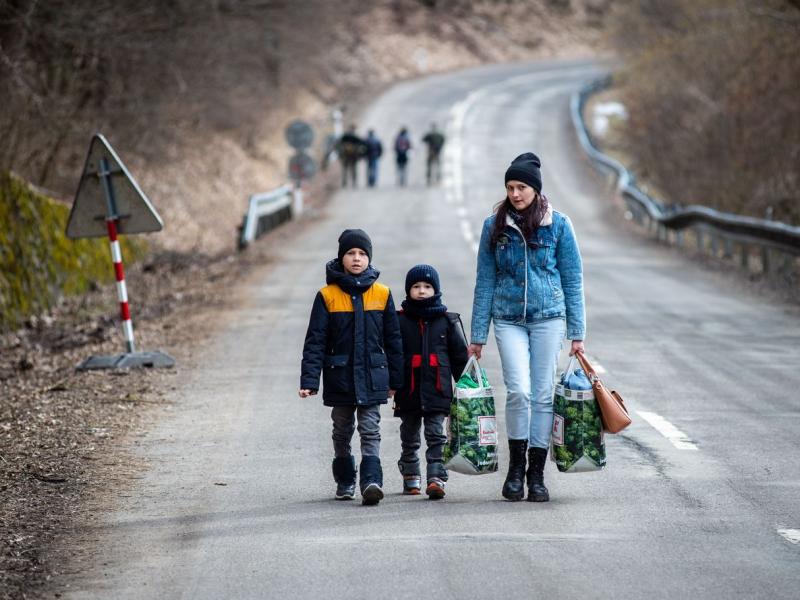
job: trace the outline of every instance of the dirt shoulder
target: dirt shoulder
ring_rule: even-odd
[[[65,300],[51,313],[29,319],[23,328],[0,337],[0,386],[3,400],[0,409],[0,490],[3,500],[0,510],[0,598],[50,597],[51,591],[92,549],[75,543],[76,539],[92,542],[74,534],[128,490],[145,467],[131,452],[155,421],[176,408],[166,399],[195,364],[197,351],[226,323],[226,315],[243,300],[240,284],[268,269],[273,249],[288,241],[317,216],[330,192],[323,180],[307,192],[309,214],[268,234],[242,253],[227,252],[213,257],[160,252],[127,272],[137,345],[141,350],[162,350],[174,356],[178,365],[173,369],[150,369],[76,372],[75,365],[92,354],[117,354],[124,348],[117,320],[114,286],[105,286],[84,296]]]

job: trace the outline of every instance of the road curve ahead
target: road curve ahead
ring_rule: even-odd
[[[580,155],[568,117],[568,95],[601,70],[592,62],[543,62],[471,70],[398,84],[369,107],[358,125],[375,127],[387,147],[400,125],[407,125],[418,148],[412,158],[409,187],[395,188],[390,157],[383,161],[379,188],[342,191],[332,198],[324,215],[278,253],[275,263],[251,281],[250,299],[203,353],[202,365],[172,397],[176,409],[140,445],[152,467],[127,499],[85,534],[99,541],[101,561],[71,582],[68,598],[574,598],[799,598],[800,588],[800,464],[796,432],[800,427],[800,318],[796,310],[772,304],[662,248],[623,232],[608,215],[608,190]],[[324,283],[324,263],[335,255],[337,235],[346,227],[363,227],[373,238],[375,263],[400,304],[405,271],[418,262],[430,262],[440,269],[445,303],[468,323],[474,277],[476,237],[493,204],[503,197],[502,176],[511,158],[529,149],[542,156],[545,190],[554,206],[572,216],[585,259],[589,352],[628,399],[636,422],[622,435],[607,437],[608,469],[599,473],[565,475],[548,464],[549,504],[507,503],[499,496],[504,473],[478,477],[452,475],[444,502],[403,496],[395,463],[399,454],[398,422],[385,406],[382,425],[386,499],[377,508],[332,500],[330,419],[319,398],[297,399],[301,349],[313,295]],[[447,130],[445,177],[440,188],[425,188],[420,138],[432,120]],[[501,423],[504,391],[495,346],[489,342],[484,365],[497,389]]]

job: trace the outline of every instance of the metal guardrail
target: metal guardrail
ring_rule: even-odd
[[[294,187],[290,183],[269,192],[256,194],[249,197],[248,210],[244,217],[240,228],[239,249],[241,250],[260,236],[292,218],[293,214],[299,206]]]
[[[749,269],[751,261],[751,248],[759,248],[761,272],[769,272],[773,263],[773,253],[783,253],[783,269],[788,270],[796,257],[800,255],[800,228],[779,222],[725,213],[700,205],[682,206],[678,204],[666,206],[637,187],[634,177],[619,161],[601,152],[594,144],[583,117],[583,110],[587,99],[593,94],[610,86],[613,77],[609,75],[592,82],[572,94],[570,105],[571,116],[580,144],[594,165],[604,172],[615,174],[617,178],[616,187],[635,221],[650,230],[661,240],[683,246],[685,242],[684,231],[688,230],[693,232],[698,249],[716,256],[721,252],[723,258],[731,258],[734,253],[734,245],[738,245],[742,267]]]

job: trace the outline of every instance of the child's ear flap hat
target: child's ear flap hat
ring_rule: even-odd
[[[433,266],[425,264],[421,264],[413,267],[408,271],[405,282],[405,286],[406,296],[410,295],[410,290],[413,285],[418,282],[425,282],[430,284],[434,289],[435,294],[440,294],[440,283],[439,274]]]
[[[371,263],[372,257],[372,243],[367,233],[360,229],[345,229],[338,239],[339,244],[338,253],[338,259],[341,261],[345,253],[354,248],[359,248],[365,251]]]

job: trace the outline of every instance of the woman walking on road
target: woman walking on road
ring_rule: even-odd
[[[549,500],[549,493],[544,483],[543,472],[551,439],[553,419],[553,397],[558,357],[564,337],[572,340],[570,354],[584,351],[585,315],[581,256],[571,222],[567,216],[552,209],[542,192],[541,162],[534,153],[525,153],[515,158],[505,174],[506,197],[484,222],[478,253],[469,353],[479,357],[488,337],[489,323],[493,321],[507,391],[506,424],[510,455],[509,468],[501,495],[515,502],[523,498],[526,474],[529,501],[544,502]]]

